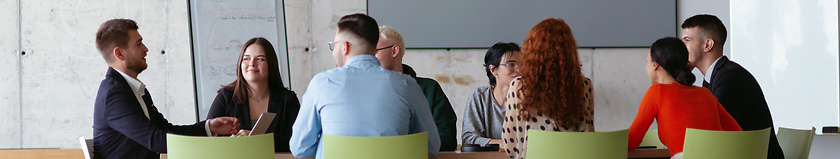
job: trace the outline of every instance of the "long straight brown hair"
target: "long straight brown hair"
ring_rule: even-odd
[[[519,107],[524,118],[529,118],[535,113],[555,120],[554,124],[561,123],[566,126],[572,126],[584,120],[584,86],[584,82],[577,50],[577,45],[570,28],[562,18],[548,18],[537,24],[528,34],[523,44],[522,51],[523,59],[519,72],[522,77],[522,101]]]
[[[233,96],[234,100],[230,101],[238,104],[242,104],[248,101],[249,95],[249,86],[243,75],[240,67],[243,60],[244,54],[246,49],[251,45],[256,44],[262,47],[265,53],[266,58],[268,65],[269,77],[268,81],[270,89],[272,92],[276,89],[286,89],[283,83],[281,78],[277,56],[272,44],[266,39],[262,37],[256,37],[247,41],[243,46],[236,64],[236,72],[237,76],[236,80],[229,84],[222,86],[217,92],[221,92],[221,89],[225,89],[234,91]]]

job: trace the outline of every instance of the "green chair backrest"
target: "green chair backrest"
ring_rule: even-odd
[[[781,127],[780,126],[777,136],[778,141],[784,153],[786,159],[807,159],[809,156],[811,146],[816,130],[813,126],[811,130],[802,130],[792,129]]]
[[[167,134],[167,159],[229,159],[233,158],[266,159],[274,159],[274,144],[273,133],[268,134],[240,137],[211,137],[189,136],[171,134]]]
[[[554,159],[562,156],[566,158],[593,159],[627,159],[628,130],[624,130],[611,132],[558,132],[534,130],[532,129],[528,131],[528,139],[525,152],[525,157],[529,159]]]
[[[338,158],[345,159],[392,159],[396,158],[411,159],[428,159],[428,132],[397,136],[369,137],[360,137],[340,136],[323,134],[324,139],[323,154],[325,159],[334,159]]]
[[[659,149],[663,149],[667,148],[660,140],[658,134],[658,129],[651,129],[649,130],[648,130],[641,143],[640,142],[640,146],[657,146],[655,147]]]
[[[683,154],[683,159],[767,159],[768,145],[771,127],[766,129],[751,131],[716,131],[687,128],[685,136]]]

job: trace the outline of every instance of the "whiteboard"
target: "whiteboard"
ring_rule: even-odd
[[[838,105],[838,73],[840,66],[838,62],[838,16],[838,2],[834,0],[776,0],[772,1],[758,0],[739,0],[730,2],[731,26],[731,58],[751,72],[760,84],[772,114],[775,126],[802,129],[808,129],[812,127],[835,126],[839,124],[840,105]]]
[[[277,52],[280,70],[284,86],[288,88],[290,83],[288,57],[283,6],[283,1],[264,0],[254,1],[214,0],[193,0],[189,2],[190,16],[190,24],[193,54],[193,68],[194,68],[197,110],[199,121],[205,119],[211,105],[222,85],[228,84],[236,80],[236,64],[243,45],[248,40],[255,37],[263,37],[270,41]]]
[[[487,48],[500,41],[522,43],[530,30],[539,22],[550,17],[563,18],[571,28],[577,43],[581,47],[649,47],[651,42],[663,37],[676,36],[676,0],[483,0],[479,1],[449,0],[368,0],[368,13],[381,25],[387,25],[395,28],[403,35],[407,48]]]

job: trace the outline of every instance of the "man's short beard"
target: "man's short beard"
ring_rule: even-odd
[[[147,67],[147,65],[143,65],[138,63],[139,64],[133,64],[129,63],[126,67],[127,67],[127,69],[137,72],[138,74],[145,70]]]

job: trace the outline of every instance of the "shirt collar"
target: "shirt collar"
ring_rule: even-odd
[[[372,55],[363,54],[361,55],[357,55],[352,57],[346,62],[345,66],[350,65],[357,65],[356,63],[360,64],[365,63],[373,63],[377,65],[380,65],[379,61],[376,57]]]
[[[711,81],[711,76],[713,71],[715,67],[717,62],[723,57],[725,56],[720,56],[722,57],[717,58],[710,66],[707,70],[705,74],[704,75],[704,81],[709,82]]]
[[[145,95],[145,84],[137,79],[129,76],[123,72],[117,69],[113,69],[115,70],[121,74],[129,85],[134,93],[142,96]]]
[[[402,64],[403,73],[408,75],[414,78],[418,77],[417,76],[417,74],[413,69],[413,68],[405,64]]]

